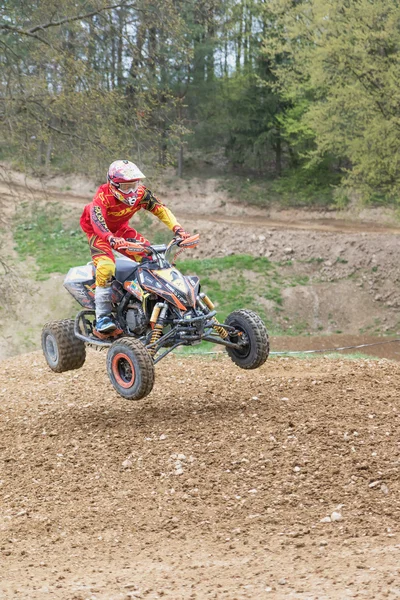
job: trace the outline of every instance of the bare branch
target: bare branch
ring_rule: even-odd
[[[48,122],[41,118],[37,115],[27,108],[27,112],[29,115],[43,126],[65,137],[73,138],[78,139],[85,142],[88,142],[94,146],[99,148],[106,149],[104,145],[99,141],[94,140],[87,136],[83,137],[73,132],[64,131],[52,125]]]
[[[139,10],[134,3],[128,4],[121,2],[114,5],[109,5],[91,12],[70,17],[66,17],[57,21],[51,21],[47,23],[36,26],[30,29],[26,30],[4,23],[0,25],[0,29],[4,29],[4,30],[35,38],[41,41],[47,45],[52,46],[49,42],[35,33],[38,31],[43,31],[51,27],[56,27],[67,23],[90,18],[103,12],[122,7],[129,8],[135,8]]]
[[[66,17],[57,21],[51,22],[41,25],[36,26],[28,30],[27,29],[27,33],[34,33],[39,30],[43,30],[48,28],[62,25],[66,23],[85,19],[90,18],[105,11],[112,10],[123,6],[126,8],[132,8],[136,5],[132,4],[125,4],[125,2],[120,2],[120,3],[113,5],[106,6],[95,11],[71,17]]]
[[[52,48],[53,48],[52,44],[40,36],[36,35],[38,34],[31,33],[22,29],[5,24],[0,24],[0,29],[3,29],[14,33],[18,33],[21,35],[23,35],[37,39],[46,45]]]
[[[11,47],[4,42],[4,40],[0,40],[0,44],[6,48],[16,59],[20,60],[21,58]]]

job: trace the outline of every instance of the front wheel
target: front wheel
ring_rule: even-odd
[[[237,329],[238,335],[230,334],[228,339],[235,343],[241,343],[243,344],[239,349],[227,347],[227,353],[235,364],[244,369],[254,369],[260,367],[267,360],[269,353],[269,340],[267,330],[262,320],[255,312],[246,309],[242,309],[230,313],[224,323]]]
[[[110,381],[117,392],[123,397],[130,400],[139,400],[148,395],[152,390],[154,383],[155,373],[153,360],[145,346],[139,340],[127,338],[122,339],[115,341],[109,349],[107,355],[107,371]]]

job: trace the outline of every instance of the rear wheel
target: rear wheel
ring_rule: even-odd
[[[74,333],[74,320],[70,319],[49,322],[43,326],[41,338],[43,353],[50,368],[55,372],[59,373],[77,369],[83,366],[86,356],[86,350],[84,342],[76,337]]]
[[[255,312],[245,309],[240,309],[229,314],[225,322],[226,324],[234,327],[238,331],[238,335],[229,335],[229,340],[236,343],[242,342],[243,346],[237,349],[231,348],[227,348],[227,353],[235,364],[244,369],[254,369],[259,367],[267,360],[269,353],[269,340],[267,330],[262,320]]]
[[[152,390],[154,383],[155,373],[153,360],[148,351],[140,341],[135,339],[125,338],[114,342],[108,351],[107,358],[107,372],[111,382],[116,391],[124,398],[132,400],[139,400],[148,395]]]

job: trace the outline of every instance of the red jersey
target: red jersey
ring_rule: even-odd
[[[99,187],[91,203],[85,206],[80,222],[82,230],[87,234],[95,234],[102,238],[104,241],[108,241],[109,236],[114,234],[122,228],[127,225],[132,216],[138,211],[142,209],[147,210],[159,218],[171,231],[178,223],[175,217],[170,210],[159,201],[154,194],[143,185],[140,185],[137,191],[137,202],[131,207],[116,199],[109,189],[109,184],[107,183]]]

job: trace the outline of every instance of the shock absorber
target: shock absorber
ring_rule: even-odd
[[[214,330],[219,334],[222,339],[226,339],[228,337],[228,333],[224,327],[222,327],[215,315],[212,319],[213,325]],[[209,310],[211,311],[215,309],[214,305],[207,295],[203,293],[202,292],[199,296],[199,300],[201,298],[202,303],[206,305]]]
[[[156,352],[156,347],[155,345],[162,335],[163,331],[164,322],[168,306],[164,303],[158,303],[154,306],[150,320],[151,325],[153,328],[152,335],[149,344],[150,346],[154,344],[154,346],[147,349],[152,357]]]

